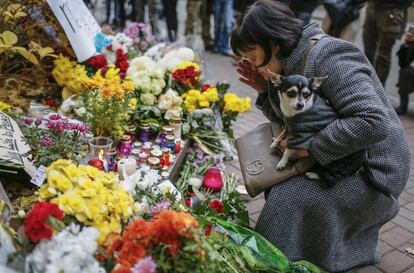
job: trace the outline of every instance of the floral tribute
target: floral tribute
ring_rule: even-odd
[[[146,263],[148,268],[149,266],[153,272],[156,262],[162,268],[168,260],[174,260],[179,267],[180,257],[179,252],[186,251],[188,256],[192,254],[198,256],[201,254],[202,249],[195,247],[191,250],[185,250],[186,246],[193,244],[199,230],[197,220],[191,214],[184,212],[178,212],[170,210],[163,210],[155,216],[152,221],[136,220],[126,227],[122,235],[114,240],[108,250],[108,254],[115,259],[118,265],[113,272],[142,272],[140,271],[135,271]]]
[[[58,205],[61,210],[67,215],[73,217],[74,221],[83,225],[96,227],[100,233],[99,242],[103,243],[109,233],[121,233],[121,224],[127,222],[133,211],[134,203],[132,198],[122,187],[115,173],[106,173],[91,166],[82,165],[78,166],[67,160],[58,160],[46,169],[47,181],[39,190],[39,199],[49,201],[54,204]]]
[[[92,79],[88,79],[82,82],[82,93],[81,93],[86,112],[85,120],[91,127],[92,132],[96,135],[114,136],[123,134],[123,128],[127,126],[127,122],[129,119],[128,111],[130,103],[130,95],[134,89],[132,82],[128,79],[122,80],[120,74],[120,70],[113,65],[110,65],[105,69],[100,69]]]
[[[59,209],[57,205],[47,202],[37,202],[30,212],[26,216],[24,220],[24,228],[26,236],[33,242],[38,242],[45,239],[47,240],[51,239],[53,234],[53,230],[52,225],[57,220],[63,221],[64,215],[63,211]]]
[[[208,108],[210,108],[211,104],[219,100],[217,89],[214,87],[209,87],[206,89],[201,91],[193,89],[194,90],[190,90],[182,95],[182,97],[184,100],[184,105],[188,112],[192,112],[197,109]]]
[[[143,53],[149,48],[154,45],[155,39],[155,38],[150,32],[148,27],[143,23],[132,22],[127,24],[123,32],[130,38],[132,39],[132,44],[135,49],[140,52]]]
[[[195,88],[199,83],[201,74],[199,65],[194,62],[186,61],[174,68],[171,75],[178,85],[180,89],[184,89],[185,91],[185,88],[190,89]]]
[[[81,152],[79,147],[81,144],[86,142],[84,138],[89,132],[88,126],[82,122],[65,118],[57,114],[51,114],[42,119],[23,118],[23,122],[26,126],[23,127],[23,132],[25,136],[25,140],[31,148],[33,162],[36,167],[41,165],[48,166],[54,161],[61,158],[65,159],[69,159],[77,162],[84,156]]]

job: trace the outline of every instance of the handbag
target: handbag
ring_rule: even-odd
[[[302,158],[296,161],[290,161],[284,170],[277,170],[276,167],[283,155],[278,151],[272,151],[270,147],[273,137],[277,137],[282,131],[282,127],[276,123],[264,123],[240,137],[236,141],[236,147],[238,152],[241,171],[247,192],[252,198],[256,196],[266,189],[276,184],[280,183],[293,176],[303,174],[313,166],[314,162],[312,157]]]

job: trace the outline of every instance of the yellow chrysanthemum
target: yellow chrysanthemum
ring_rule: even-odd
[[[80,166],[78,167],[71,162],[66,160],[59,160],[51,164],[52,165],[46,170],[47,176],[47,183],[42,186],[39,191],[39,200],[49,200],[59,206],[66,214],[74,217],[84,225],[94,226],[101,231],[100,243],[104,243],[106,237],[110,232],[121,232],[121,222],[127,222],[133,213],[134,202],[132,196],[126,192],[119,183],[117,176],[115,174],[102,172],[91,166]]]
[[[11,105],[8,104],[4,102],[0,101],[0,112],[2,112],[6,113],[10,112],[11,108],[12,108]]]

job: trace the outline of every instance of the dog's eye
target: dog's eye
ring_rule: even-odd
[[[310,97],[311,94],[306,92],[307,93],[303,93],[303,96],[306,100],[309,96]]]
[[[297,93],[294,91],[289,91],[288,90],[287,95],[289,98],[292,98],[296,97]]]

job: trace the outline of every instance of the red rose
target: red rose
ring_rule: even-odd
[[[53,233],[53,229],[48,225],[47,221],[49,217],[53,217],[59,220],[63,220],[64,214],[57,205],[47,202],[37,202],[30,212],[27,215],[23,223],[26,236],[33,242],[38,242],[44,239],[51,239]]]
[[[103,55],[99,55],[92,57],[85,62],[93,66],[95,70],[98,70],[102,68],[107,65],[107,60],[105,56]]]
[[[191,207],[191,202],[189,198],[184,198],[185,203],[187,207]]]
[[[223,210],[223,203],[217,200],[215,200],[210,202],[210,207],[216,211],[217,213],[221,213],[225,212]]]
[[[202,87],[202,91],[205,91],[212,87],[212,85],[208,84],[203,84]]]

